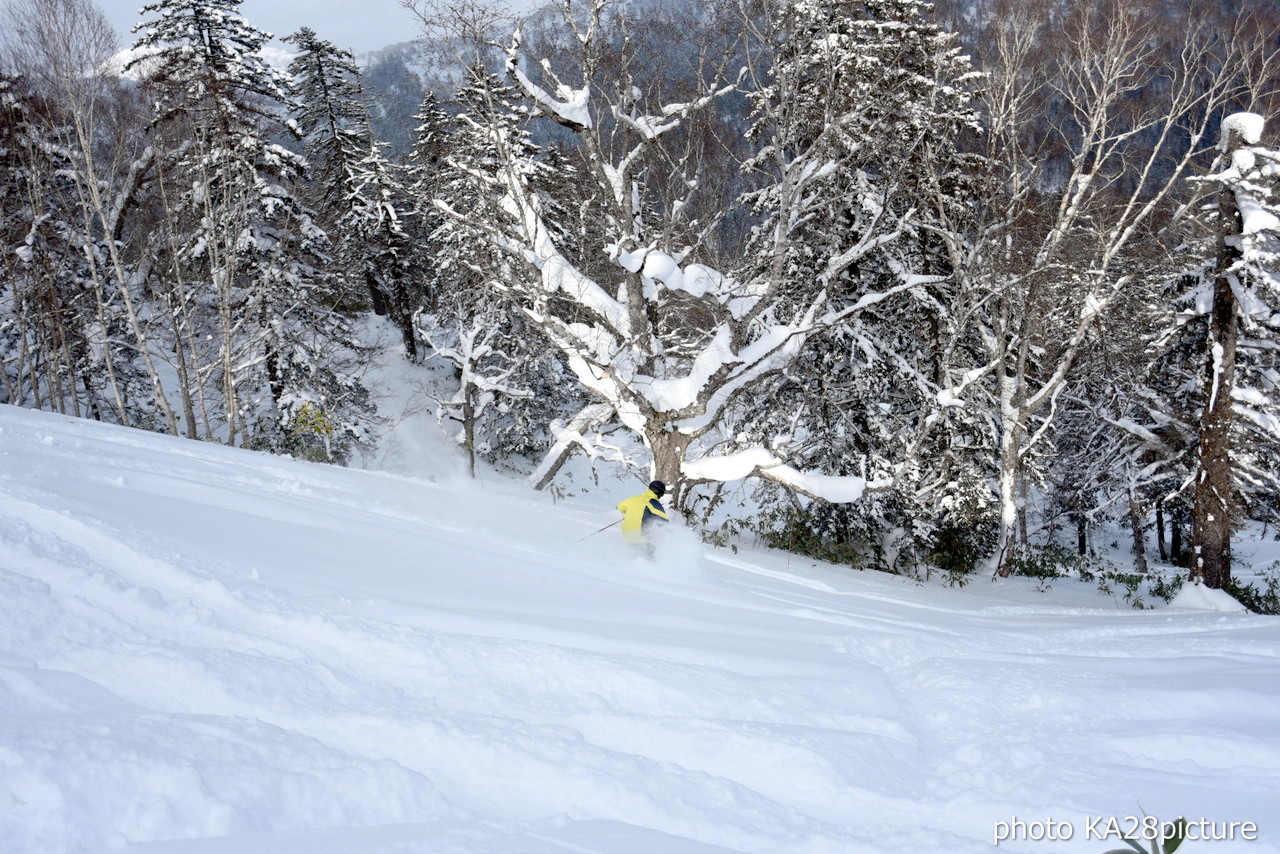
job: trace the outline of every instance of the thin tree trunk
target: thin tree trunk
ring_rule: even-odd
[[[1030,545],[1028,529],[1028,514],[1027,507],[1029,490],[1024,466],[1019,472],[1018,520],[1018,542],[1021,548],[1025,549]]]
[[[173,344],[175,356],[175,362],[184,419],[187,426],[186,433],[188,438],[198,439],[198,432],[191,391],[192,383],[177,310],[172,304],[173,294],[171,290],[169,295],[170,307],[169,311],[173,334]]]
[[[1017,492],[1022,434],[1019,418],[1021,411],[1015,400],[1017,379],[1009,376],[1002,370],[999,375],[1001,417],[1000,464],[998,479],[998,492],[1000,503],[1000,517],[996,551],[993,557],[993,573],[1006,578],[1012,571],[1012,560],[1015,554],[1018,515]]]
[[[167,431],[172,435],[178,435],[177,421],[166,395],[160,375],[153,358],[147,329],[141,321],[130,292],[127,271],[114,241],[107,239],[105,243],[110,267],[114,275],[117,292],[121,297],[126,319],[151,383],[156,403],[164,419]],[[85,230],[85,240],[89,240],[94,221],[110,225],[109,213],[100,193],[91,140],[82,123],[84,116],[77,116],[76,132],[83,158],[84,177],[75,183],[79,194]],[[86,242],[84,251],[96,293],[102,293],[98,283],[103,278],[92,246]]]
[[[1184,556],[1181,514],[1175,512],[1172,517],[1171,522],[1171,533],[1170,556],[1173,563],[1180,566],[1184,565]]]
[[[390,315],[390,306],[388,298],[383,292],[377,277],[371,267],[366,269],[365,278],[375,316],[384,317]]]
[[[468,382],[463,389],[463,399],[462,416],[464,435],[464,444],[467,455],[469,476],[473,479],[476,477],[475,440],[476,413],[473,400],[474,392],[474,386]]]
[[[1156,522],[1157,542],[1161,561],[1169,561],[1169,554],[1166,545],[1166,532],[1165,527],[1164,504],[1163,500],[1159,500],[1156,504],[1155,512],[1156,516]]]
[[[1202,413],[1199,449],[1199,470],[1194,487],[1193,528],[1194,556],[1190,576],[1212,588],[1221,588],[1230,581],[1232,520],[1231,515],[1233,481],[1231,464],[1234,378],[1238,335],[1236,298],[1232,286],[1235,276],[1230,270],[1240,256],[1239,246],[1231,239],[1242,232],[1242,221],[1234,191],[1224,187],[1219,196],[1219,229],[1204,385],[1205,406]],[[1238,132],[1233,131],[1229,137],[1228,156],[1243,145]]]
[[[90,414],[90,418],[94,420],[101,421],[101,412],[96,397],[96,393],[93,389],[87,372],[81,376],[82,381],[85,388],[87,399],[87,404]]]
[[[1145,552],[1145,539],[1143,529],[1143,522],[1145,514],[1141,506],[1135,485],[1131,480],[1129,486],[1129,512],[1135,559],[1134,566],[1135,571],[1143,574],[1147,573],[1149,569]]]

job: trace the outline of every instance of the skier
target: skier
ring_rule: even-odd
[[[616,507],[624,516],[621,527],[622,536],[625,541],[639,547],[647,557],[653,558],[653,545],[648,538],[651,527],[655,522],[665,523],[669,518],[660,500],[667,490],[663,481],[655,480],[650,483],[647,490],[640,494],[623,500]]]

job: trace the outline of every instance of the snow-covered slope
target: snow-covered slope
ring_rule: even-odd
[[[121,849],[170,854],[413,852],[436,854],[825,854],[990,851],[997,822],[1053,820],[1073,833],[1071,842],[1002,842],[1001,851],[1103,851],[1119,842],[1085,838],[1091,819],[1133,816],[1257,822],[1258,841],[1188,843],[1184,851],[1280,852],[1280,621],[1237,613],[1123,610],[1083,589],[1040,596],[1014,584],[975,584],[964,590],[921,588],[892,577],[789,562],[785,555],[712,553],[679,536],[653,565],[639,563],[606,533],[577,542],[613,515],[503,491],[326,467],[0,406],[0,851],[47,854]]]

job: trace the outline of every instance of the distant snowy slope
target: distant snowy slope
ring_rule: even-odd
[[[1106,815],[1258,822],[1258,841],[1187,843],[1186,853],[1280,851],[1280,621],[1243,614],[1182,610],[1131,612],[1080,588],[1042,596],[1012,582],[948,591],[759,552],[728,556],[677,535],[654,565],[638,563],[607,533],[578,542],[612,515],[462,482],[443,484],[315,465],[0,406],[0,853],[138,851],[153,854],[570,854],[855,854],[859,852],[991,852],[996,822],[1053,820],[1073,829],[1072,842],[1003,842],[1001,852],[1105,851],[1119,840],[1085,840],[1087,821]]]

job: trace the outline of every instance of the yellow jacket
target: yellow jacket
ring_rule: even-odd
[[[624,516],[621,527],[623,538],[629,542],[642,542],[645,538],[645,529],[656,520],[666,521],[670,520],[656,493],[651,490],[647,490],[643,493],[623,500],[616,507]]]

